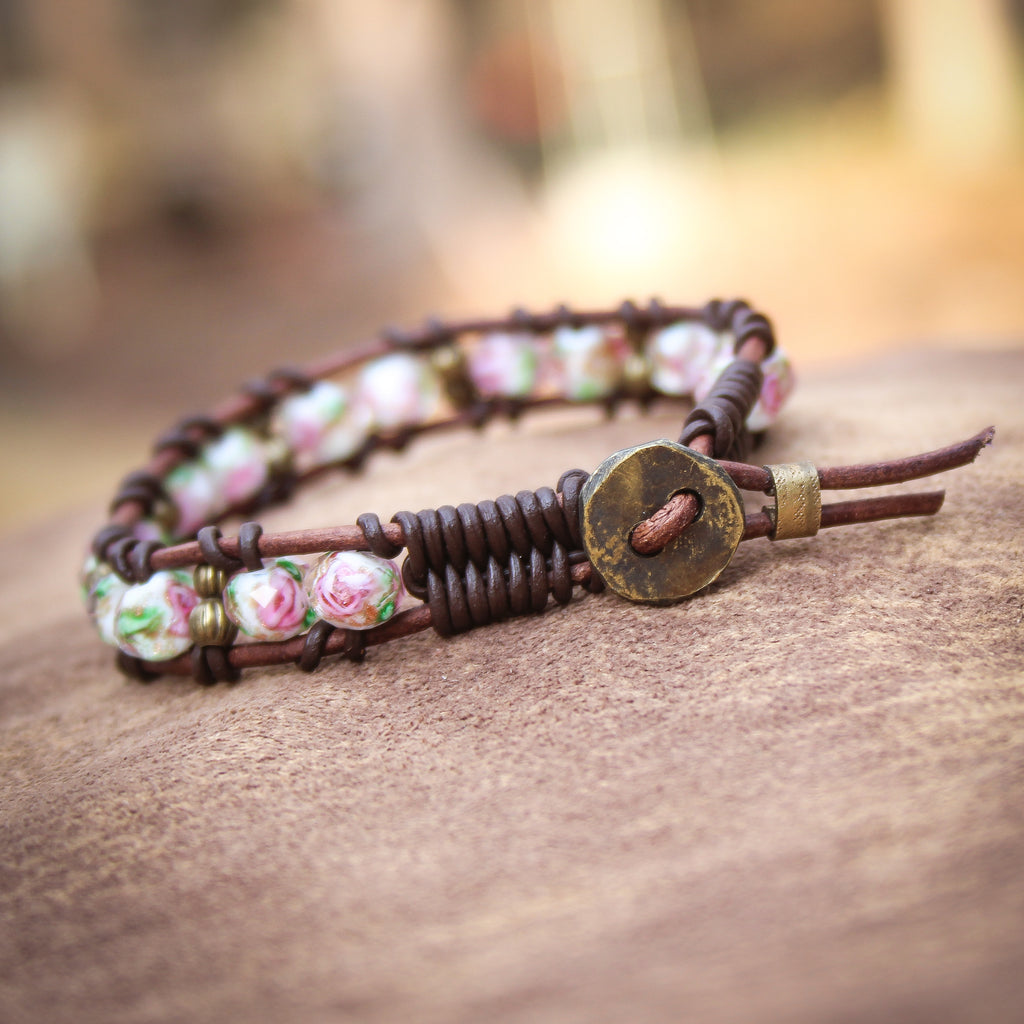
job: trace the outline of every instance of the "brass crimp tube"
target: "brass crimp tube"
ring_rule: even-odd
[[[773,522],[772,540],[815,536],[820,527],[822,506],[820,482],[817,469],[811,461],[767,466],[765,468],[771,476],[775,498],[775,508],[764,507]]]

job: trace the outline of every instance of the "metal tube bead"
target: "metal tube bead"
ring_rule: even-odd
[[[765,508],[773,522],[772,540],[815,536],[821,526],[821,492],[818,471],[812,462],[794,463],[766,466],[772,480],[775,499],[775,508]]]

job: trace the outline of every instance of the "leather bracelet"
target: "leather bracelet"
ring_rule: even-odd
[[[277,370],[204,414],[185,418],[158,439],[149,465],[125,478],[112,503],[109,522],[97,533],[82,573],[82,595],[102,639],[118,648],[118,666],[134,678],[190,673],[200,683],[235,680],[241,669],[291,662],[310,672],[329,654],[361,661],[368,647],[431,627],[444,636],[569,602],[577,588],[593,593],[607,588],[632,601],[666,605],[702,591],[718,578],[742,540],[811,537],[821,528],[938,512],[945,492],[891,495],[822,505],[821,491],[901,483],[968,464],[993,439],[992,427],[961,443],[911,458],[860,466],[821,469],[808,462],[762,467],[748,462],[749,451],[793,389],[793,372],[768,319],[743,301],[713,301],[702,307],[624,304],[606,312],[513,312],[509,317],[448,323],[432,320],[413,332],[386,331],[374,342],[306,368]],[[402,450],[415,436],[570,403],[600,404],[611,413],[622,403],[673,400],[694,401],[678,441],[656,440],[612,454],[592,473],[570,469],[555,486],[479,502],[396,514],[388,524],[367,512],[352,525],[270,534],[250,517],[256,510],[286,501],[299,483],[332,468],[357,470],[376,449]],[[773,498],[761,512],[744,513],[741,488]],[[245,518],[233,536],[223,536],[218,525],[233,517]]]

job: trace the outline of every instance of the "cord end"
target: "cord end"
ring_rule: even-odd
[[[995,426],[991,425],[986,428],[973,437],[969,443],[975,450],[972,460],[978,456],[985,447],[989,446],[993,443],[996,430]]]

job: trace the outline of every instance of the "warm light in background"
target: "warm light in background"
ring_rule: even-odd
[[[545,199],[550,240],[570,287],[596,302],[601,294],[621,292],[632,295],[678,289],[677,269],[708,251],[709,243],[720,230],[721,211],[710,169],[678,152],[661,157],[649,151],[622,150],[573,165],[551,175]]]

